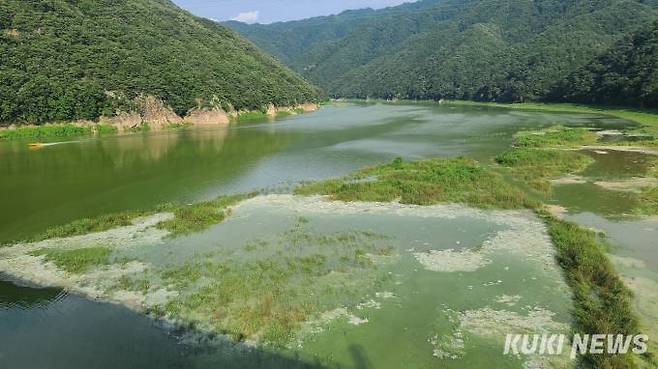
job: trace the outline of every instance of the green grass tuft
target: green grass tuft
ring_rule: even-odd
[[[605,254],[606,246],[598,240],[599,235],[592,231],[583,228],[574,223],[560,220],[541,210],[537,214],[544,219],[557,252],[556,257],[565,274],[566,280],[573,293],[574,309],[573,315],[575,333],[586,334],[615,334],[634,335],[640,333],[637,319],[632,308],[632,293],[624,284]],[[582,368],[611,368],[620,369],[636,367],[631,353],[624,355],[605,354],[601,355],[587,354],[581,356]]]
[[[515,135],[515,147],[530,148],[551,147],[549,148],[562,147],[579,147],[585,145],[595,144],[599,137],[593,132],[584,128],[570,128],[559,126],[555,126],[547,129],[536,131],[524,131],[520,132]]]
[[[290,111],[277,111],[276,116],[277,119],[284,118],[296,114]]]
[[[139,211],[129,211],[120,213],[108,214],[90,218],[80,219],[67,224],[49,228],[44,233],[31,237],[25,241],[34,242],[55,238],[61,238],[87,234],[91,233],[100,232],[123,226],[128,226],[132,224],[133,220],[139,217],[149,215],[151,212]]]
[[[522,208],[532,205],[522,191],[508,183],[501,175],[474,160],[462,158],[436,159],[408,162],[397,159],[388,164],[359,171],[354,176],[303,185],[296,189],[296,193],[302,195],[319,194],[328,195],[337,200],[346,201],[368,201],[385,202],[398,200],[402,203],[424,205],[444,203],[461,203],[482,208]]]
[[[47,124],[49,125],[19,127],[12,129],[0,129],[0,140],[31,139],[39,139],[51,137],[60,137],[85,136],[93,134],[93,130],[91,125],[84,126],[80,126],[72,124]]]
[[[185,205],[175,206],[171,205],[163,207],[162,210],[174,212],[174,219],[161,222],[157,225],[158,228],[168,230],[172,236],[184,235],[204,230],[212,225],[220,223],[231,214],[228,207],[248,198],[254,196],[254,194],[239,194],[241,195],[223,196],[213,200],[189,205]]]
[[[239,112],[237,118],[237,122],[240,123],[247,122],[264,120],[267,119],[267,114],[263,112],[259,111],[245,111],[243,112]]]
[[[578,152],[555,149],[541,149],[515,148],[498,155],[495,159],[496,163],[508,168],[513,177],[526,183],[532,188],[540,191],[546,193],[550,192],[551,188],[550,179],[568,174],[580,172],[595,161],[587,155]]]
[[[94,129],[96,133],[96,134],[103,135],[114,134],[118,133],[118,129],[116,126],[108,124],[98,124],[94,126]]]
[[[134,127],[130,127],[128,130],[128,132],[136,133],[143,132],[149,132],[151,129],[150,124],[146,122],[143,123],[138,125]]]
[[[635,212],[641,215],[658,215],[658,187],[651,187],[643,188],[638,195],[638,206],[635,210]]]
[[[46,260],[52,262],[58,267],[70,273],[82,273],[95,266],[109,264],[109,257],[111,253],[111,249],[104,247],[87,248],[70,250],[46,249],[42,249],[32,252],[31,255],[36,256],[44,256]]]

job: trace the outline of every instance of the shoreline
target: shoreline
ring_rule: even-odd
[[[157,131],[177,129],[193,126],[223,126],[251,122],[269,121],[296,115],[314,112],[320,109],[321,105],[316,103],[305,103],[294,106],[278,107],[270,104],[266,110],[238,111],[227,112],[221,109],[203,110],[192,109],[186,117],[182,118],[162,107],[161,111],[154,114],[123,113],[113,117],[102,117],[95,121],[82,120],[69,122],[52,122],[41,124],[14,124],[0,127],[0,142],[7,142],[23,140],[36,140],[69,137],[98,137],[106,135],[131,134],[152,131]]]
[[[514,110],[538,111],[593,114],[606,115],[628,120],[650,128],[650,132],[658,134],[658,109],[615,106],[601,106],[584,104],[560,102],[523,102],[511,103],[483,102],[468,100],[445,99],[437,100],[412,100],[358,99],[346,98],[344,99],[333,99],[332,101],[339,102],[372,103],[397,104],[403,105],[407,104],[411,105],[416,104],[431,104],[461,106],[477,106],[499,108]]]

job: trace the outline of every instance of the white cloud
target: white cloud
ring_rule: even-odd
[[[236,17],[232,18],[232,20],[247,23],[256,23],[258,20],[259,16],[259,12],[257,9],[256,11],[244,12],[239,13]]]

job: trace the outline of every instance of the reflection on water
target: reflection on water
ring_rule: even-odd
[[[300,180],[316,179],[345,174],[360,167],[381,163],[398,156],[413,159],[438,156],[466,155],[485,160],[508,147],[513,133],[520,129],[556,124],[597,126],[608,128],[617,128],[627,123],[621,120],[590,115],[536,112],[519,112],[493,108],[426,105],[346,105],[326,107],[315,113],[296,116],[274,122],[210,128],[196,128],[122,136],[111,136],[30,150],[25,142],[0,142],[0,242],[19,238],[74,219],[115,211],[151,207],[165,201],[190,201],[226,193],[248,191],[276,187],[289,187]]]
[[[67,369],[74,368],[115,369],[119,368],[160,369],[196,368],[275,369],[316,369],[318,365],[295,358],[260,350],[240,348],[232,344],[221,341],[200,345],[182,344],[179,338],[161,329],[150,319],[115,305],[97,303],[53,289],[34,289],[18,287],[10,283],[0,281],[0,361],[2,369]]]
[[[552,203],[567,207],[571,213],[590,212],[610,217],[618,217],[623,214],[631,214],[633,210],[637,205],[637,200],[634,194],[626,192],[608,190],[591,182],[580,184],[565,184],[554,186]]]
[[[5,310],[17,309],[21,310],[40,309],[47,309],[50,304],[55,303],[67,297],[67,293],[59,289],[47,288],[43,288],[23,287],[0,281],[0,311]]]
[[[588,151],[583,152],[595,159],[595,162],[592,164],[581,173],[582,176],[594,178],[602,178],[609,180],[632,177],[644,174],[651,168],[655,160],[654,156],[636,152],[610,151]]]

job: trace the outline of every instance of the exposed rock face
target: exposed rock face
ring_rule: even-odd
[[[101,122],[106,122],[117,127],[119,131],[123,131],[140,126],[143,122],[141,115],[135,112],[128,113],[126,112],[119,112],[115,117],[107,118],[101,118]]]
[[[314,103],[305,103],[297,106],[297,108],[303,109],[305,113],[306,112],[311,112],[315,111],[319,109],[319,105]]]
[[[233,109],[226,111],[220,108],[196,108],[189,111],[186,117],[182,118],[175,113],[171,108],[165,105],[163,101],[152,96],[141,96],[133,100],[137,106],[137,111],[129,112],[120,112],[114,117],[107,117],[101,118],[101,121],[111,124],[117,127],[119,131],[124,131],[136,128],[144,124],[148,124],[152,130],[157,130],[162,129],[168,125],[186,123],[196,125],[228,125],[232,120],[237,118],[238,112]],[[291,114],[297,114],[300,110],[304,112],[311,112],[319,109],[319,105],[312,103],[307,103],[289,107],[277,107],[272,104],[268,104],[266,112],[267,116],[272,118],[276,117],[279,112],[287,112]]]
[[[280,110],[280,109],[276,107],[272,104],[269,104],[266,111],[266,115],[269,117],[275,117]]]
[[[214,109],[210,110],[206,109],[192,109],[184,119],[184,122],[196,125],[227,125],[230,121],[229,116],[224,110],[218,109]]]
[[[160,100],[152,96],[142,96],[136,99],[137,105],[142,117],[143,121],[149,124],[153,128],[161,128],[170,124],[179,124],[183,122],[183,119],[176,114],[171,108],[167,106]]]

